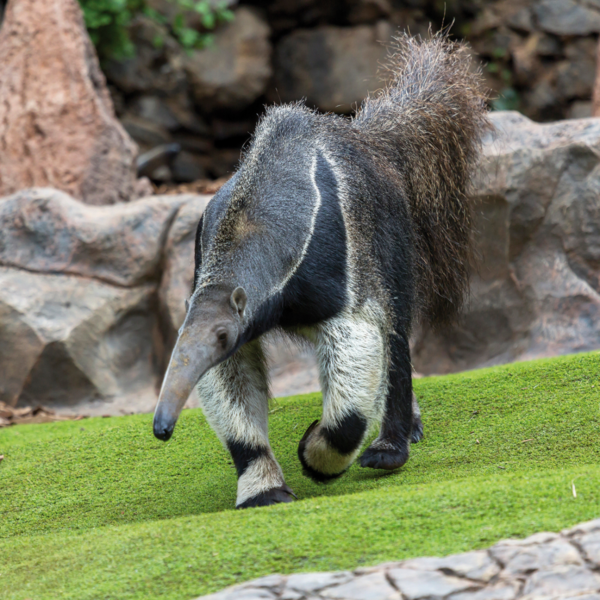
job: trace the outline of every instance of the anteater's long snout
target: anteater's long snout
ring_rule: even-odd
[[[179,416],[194,387],[205,372],[215,364],[213,348],[205,344],[194,342],[193,336],[184,329],[178,339],[175,347],[163,382],[154,416],[153,428],[154,434],[157,438],[166,441],[170,439]]]
[[[243,317],[247,299],[245,290],[238,286],[233,292],[216,290],[216,301],[209,302],[194,300],[190,306],[173,351],[160,393],[154,416],[153,431],[157,438],[166,441],[171,437],[178,418],[193,389],[200,379],[207,371],[227,358],[236,347],[240,334],[240,324]]]

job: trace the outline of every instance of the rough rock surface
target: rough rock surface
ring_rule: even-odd
[[[594,520],[564,531],[560,534],[541,533],[522,540],[505,540],[488,549],[440,558],[419,558],[367,568],[359,568],[353,572],[313,573],[268,576],[206,596],[202,596],[199,600],[459,600],[600,600],[600,520]]]
[[[267,24],[257,13],[246,7],[240,7],[235,14],[235,19],[217,31],[214,43],[207,48],[196,51],[185,62],[185,68],[189,78],[194,99],[203,110],[208,111],[218,108],[229,109],[239,109],[245,107],[263,94],[272,73],[271,60],[270,30]]]
[[[477,218],[476,250],[482,259],[472,282],[470,302],[460,323],[441,332],[421,331],[414,339],[413,362],[417,371],[423,373],[442,373],[508,362],[600,348],[600,119],[584,119],[539,125],[515,112],[491,114],[498,133],[486,140],[481,172],[476,183],[473,203]]]
[[[89,204],[110,204],[136,197],[136,175],[134,163],[137,149],[116,118],[111,100],[93,48],[86,31],[80,7],[76,0],[12,0],[8,5],[0,34],[0,196],[33,186],[49,186],[60,189]]]
[[[283,38],[278,45],[275,54],[275,81],[276,97],[285,102],[306,98],[308,104],[326,111],[350,112],[354,105],[367,97],[368,92],[380,87],[380,80],[377,75],[380,66],[384,61],[388,51],[384,44],[389,44],[394,30],[389,23],[382,21],[374,26],[360,26],[349,28],[327,26],[314,29],[298,30]]]
[[[100,207],[86,205],[57,190],[41,188],[23,191],[0,200],[0,360],[3,376],[0,380],[0,400],[10,405],[44,404],[58,409],[76,406],[87,413],[152,410],[167,353],[168,327],[161,321],[158,292],[162,272],[163,252],[169,229],[180,207],[195,196],[152,197],[132,203]]]
[[[0,266],[0,359],[3,375],[0,385],[0,400],[10,405],[46,405],[62,409],[85,402],[87,412],[107,413],[106,403],[117,399],[119,408],[134,412],[147,411],[153,407],[156,397],[155,388],[159,383],[162,344],[157,343],[158,327],[155,286],[148,284],[126,288],[106,284],[97,280],[65,275],[35,274]]]
[[[66,194],[51,188],[32,188],[0,200],[0,264],[36,272],[71,274],[100,280],[117,286],[131,286],[160,277],[163,250],[171,224],[180,206],[194,196],[156,196],[129,203],[106,207],[86,206]]]

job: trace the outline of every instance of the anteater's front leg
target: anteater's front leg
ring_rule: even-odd
[[[323,482],[338,477],[349,467],[356,457],[370,426],[379,421],[382,415],[387,386],[387,349],[377,321],[361,313],[336,317],[319,326],[315,335],[315,344],[320,370],[321,385],[323,393],[323,416],[320,422],[316,421],[309,427],[299,445],[298,454],[306,475],[317,481]]]
[[[230,452],[238,473],[237,508],[245,508],[293,501],[293,492],[285,483],[282,471],[274,456],[268,441],[268,402],[269,394],[266,363],[259,340],[244,346],[229,359],[212,369],[201,379],[198,389],[203,409],[207,419],[223,443]]]

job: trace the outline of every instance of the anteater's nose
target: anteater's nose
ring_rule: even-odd
[[[164,441],[168,441],[171,437],[173,433],[174,427],[170,426],[170,427],[155,421],[153,427],[153,431],[156,438]]]

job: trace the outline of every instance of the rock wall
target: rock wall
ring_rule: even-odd
[[[236,19],[217,28],[212,46],[188,54],[173,41],[167,28],[142,15],[135,18],[129,29],[138,51],[134,59],[103,65],[117,110],[125,127],[144,152],[160,144],[178,143],[183,150],[173,162],[152,172],[154,182],[182,182],[221,177],[232,171],[239,158],[239,150],[253,130],[265,103],[303,99],[320,110],[347,113],[371,91],[381,85],[376,75],[394,31],[399,27],[420,35],[454,21],[452,32],[470,42],[495,98],[492,103],[499,109],[517,109],[537,122],[589,116],[595,75],[597,34],[600,30],[599,4],[585,0],[456,0],[442,3],[431,0],[338,0],[329,3],[312,0],[228,1]],[[168,15],[174,7],[168,0],[147,0],[153,8]],[[194,17],[189,14],[188,25],[195,26]],[[161,47],[156,46],[156,39],[166,40]]]
[[[54,189],[34,188],[0,199],[0,369],[4,375],[0,380],[0,400],[9,405],[42,403],[60,409],[76,407],[90,413],[114,413],[120,411],[147,411],[153,408],[175,332],[167,316],[174,307],[168,307],[160,290],[169,280],[165,274],[173,270],[167,248],[189,206],[202,210],[210,197],[192,196],[158,196],[109,207],[88,206]],[[181,308],[189,289],[178,289]]]

